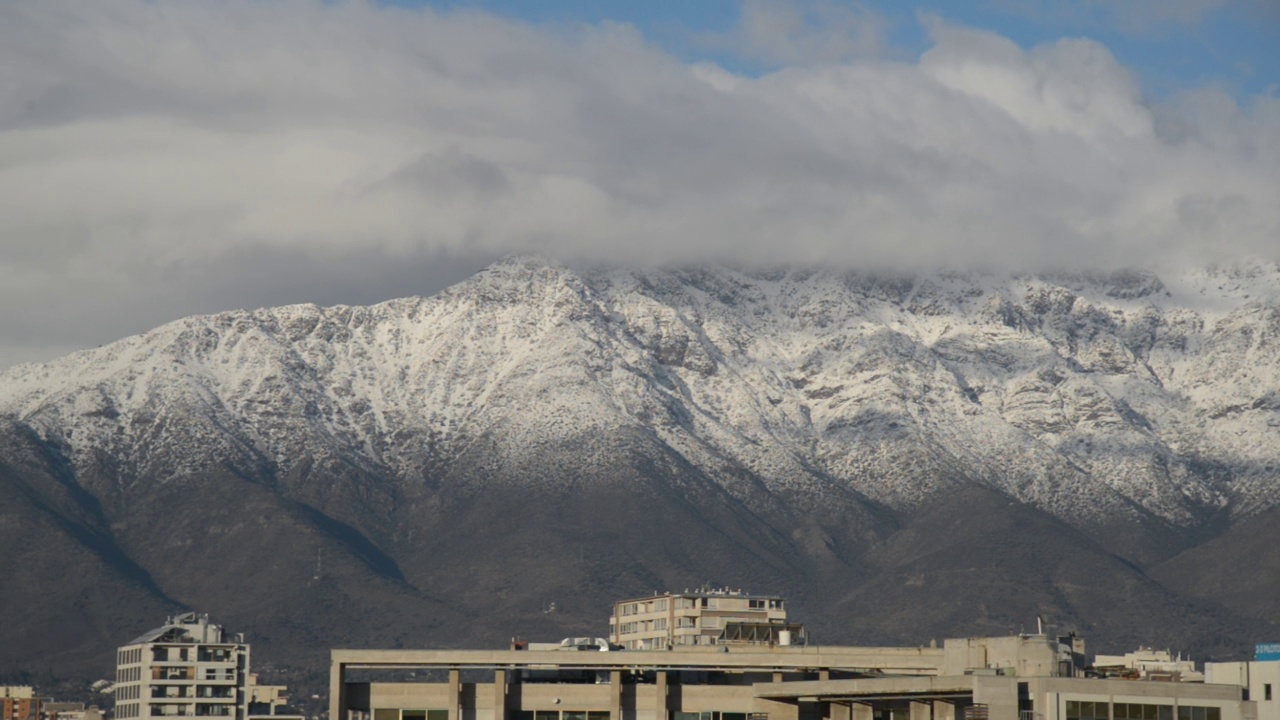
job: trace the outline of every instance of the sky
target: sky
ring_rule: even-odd
[[[1280,4],[1272,0],[977,0],[919,4],[841,0],[599,0],[396,0],[13,0],[0,8],[0,368],[102,344],[187,315],[303,302],[361,304],[437,291],[509,253],[620,263],[717,262],[918,268],[992,264],[1018,269],[1206,264],[1247,258],[1280,261]]]

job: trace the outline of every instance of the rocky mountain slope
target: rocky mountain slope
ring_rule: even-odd
[[[6,495],[2,569],[39,576],[44,614],[30,614],[32,597],[6,590],[0,608],[53,641],[2,660],[6,666],[94,655],[151,622],[156,608],[183,604],[213,610],[293,663],[340,644],[498,642],[516,633],[601,632],[612,596],[717,581],[784,592],[829,641],[922,641],[932,635],[1013,630],[1040,611],[1113,642],[1198,642],[1229,653],[1278,616],[1272,581],[1219,572],[1213,583],[1255,596],[1228,602],[1175,568],[1211,568],[1239,544],[1276,555],[1271,511],[1280,501],[1280,267],[1254,264],[1160,276],[1145,272],[1041,276],[946,274],[916,277],[809,270],[576,270],[534,258],[512,258],[434,297],[395,300],[369,307],[296,306],[187,318],[111,345],[0,374],[0,482]],[[81,630],[52,629],[52,616],[92,607]],[[80,585],[96,587],[112,604],[83,596]]]

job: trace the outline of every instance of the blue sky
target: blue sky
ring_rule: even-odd
[[[929,38],[920,16],[933,14],[949,22],[997,32],[1026,48],[1068,37],[1087,37],[1105,44],[1120,62],[1137,73],[1145,92],[1158,99],[1188,87],[1213,86],[1242,99],[1253,94],[1280,94],[1280,3],[1275,0],[1083,0],[1068,2],[1048,0],[935,0],[918,4],[888,1],[859,3],[830,1],[829,5],[862,7],[884,21],[889,56],[914,58],[929,47]],[[738,0],[652,0],[645,2],[608,0],[396,0],[396,5],[426,5],[442,10],[475,9],[540,25],[598,24],[610,21],[634,25],[647,40],[688,61],[708,59],[737,72],[767,72],[768,66],[717,47],[708,37],[730,33],[741,17],[742,3]]]

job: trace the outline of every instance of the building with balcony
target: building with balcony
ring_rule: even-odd
[[[780,596],[747,594],[740,590],[703,588],[681,593],[666,593],[615,602],[610,620],[609,641],[626,649],[637,650],[655,650],[711,645],[801,645],[807,641],[803,625],[789,622],[784,600]]]
[[[165,624],[146,633],[118,649],[116,682],[114,687],[115,717],[121,720],[140,718],[210,717],[245,720],[246,714],[245,688],[250,649],[241,636],[230,636],[218,625],[211,623],[207,615],[187,613],[166,619]]]
[[[35,696],[33,687],[27,686],[0,686],[0,720],[39,720],[42,712],[42,700]]]

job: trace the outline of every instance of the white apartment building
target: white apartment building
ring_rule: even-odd
[[[1205,662],[1205,684],[1237,685],[1244,689],[1244,699],[1256,703],[1256,720],[1280,720],[1280,642],[1259,646],[1256,661],[1236,662]],[[1272,651],[1264,653],[1264,648]]]
[[[115,696],[115,717],[121,720],[162,717],[213,717],[246,720],[245,686],[249,667],[249,647],[240,636],[229,637],[221,626],[210,623],[207,615],[187,613],[166,619],[165,624],[146,633],[118,649]]]
[[[788,622],[785,601],[780,596],[747,594],[739,590],[704,588],[680,593],[666,593],[615,602],[610,620],[610,641],[627,649],[659,650],[693,646],[730,644],[777,645],[805,644],[804,625]]]

